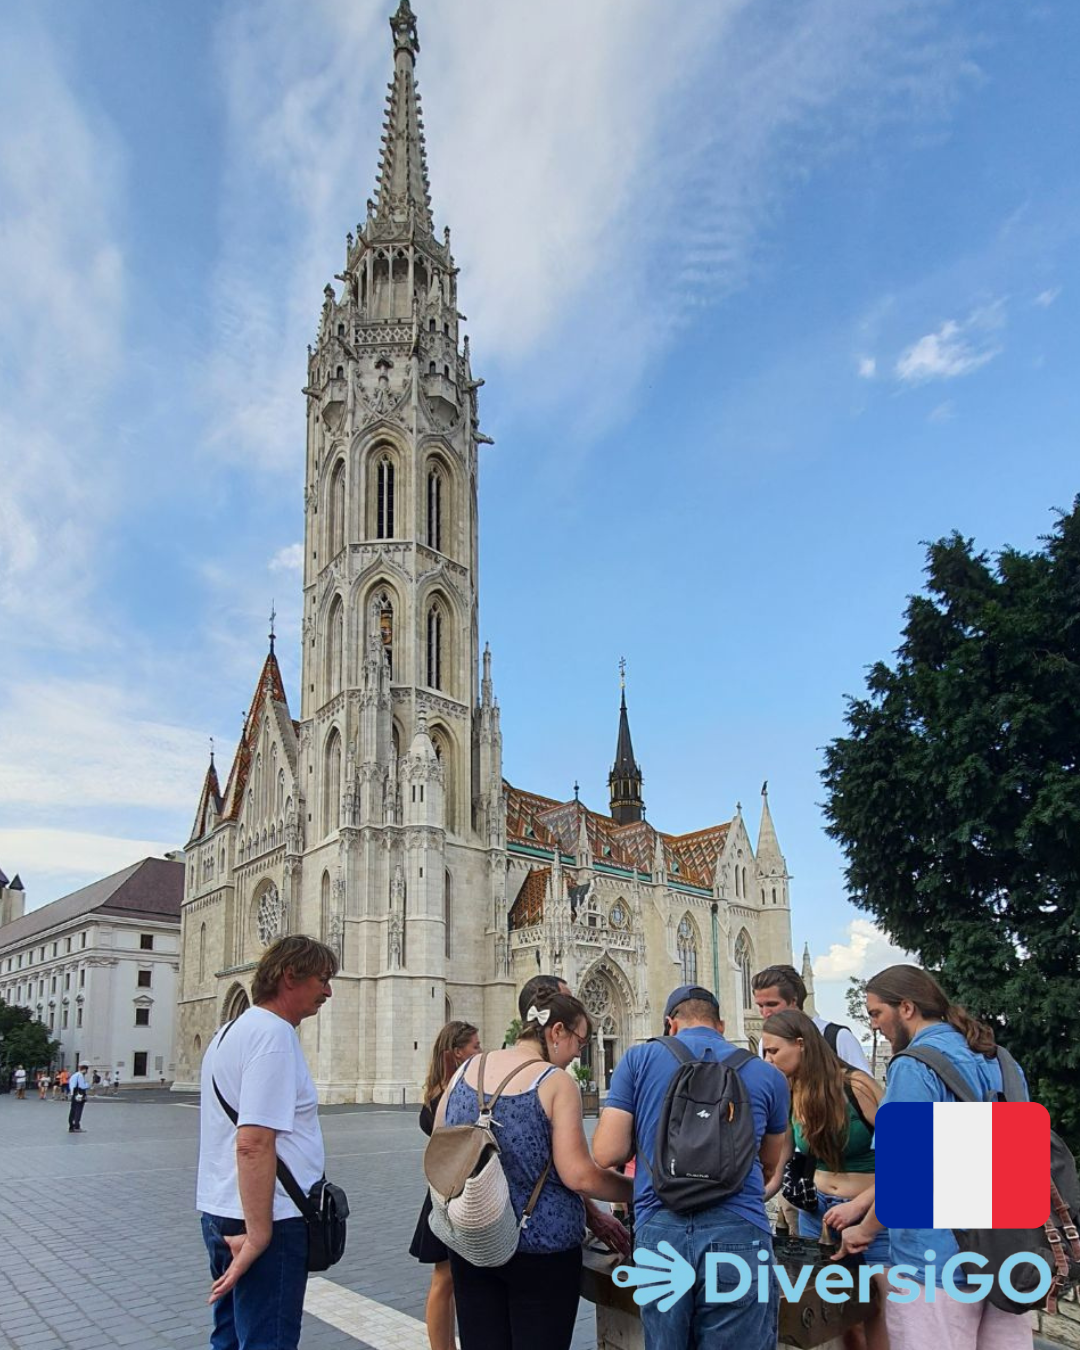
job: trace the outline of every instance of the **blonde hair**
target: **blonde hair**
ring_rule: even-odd
[[[479,1032],[476,1027],[464,1021],[455,1020],[445,1024],[438,1034],[434,1043],[427,1077],[423,1091],[423,1103],[428,1106],[443,1092],[452,1075],[451,1063],[454,1052],[463,1048]],[[451,1072],[446,1071],[451,1066]]]

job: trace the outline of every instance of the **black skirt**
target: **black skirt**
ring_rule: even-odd
[[[435,1264],[449,1260],[450,1253],[445,1244],[431,1232],[428,1221],[432,1206],[430,1192],[425,1197],[409,1250],[411,1256],[424,1264]]]

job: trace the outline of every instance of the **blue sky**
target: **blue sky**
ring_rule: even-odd
[[[820,829],[820,747],[841,730],[845,693],[860,691],[865,666],[895,649],[906,597],[920,586],[924,542],[957,528],[987,549],[1033,546],[1077,490],[1080,167],[1074,150],[1080,100],[1068,63],[1080,40],[1080,9],[1068,3],[780,0],[418,0],[421,80],[436,221],[452,227],[475,370],[484,377],[481,523],[482,632],[493,648],[510,780],[603,808],[616,730],[618,657],[627,656],[632,727],[653,823],[680,832],[728,818],[740,799],[754,832],[763,778],[792,874],[796,948],[811,942],[827,1009],[840,1013],[843,981],[888,959],[888,942],[844,901],[841,857]],[[48,3],[0,8],[0,722],[0,866],[26,881],[31,907],[188,836],[211,734],[227,765],[265,651],[268,609],[275,599],[285,681],[296,691],[305,344],[373,182],[390,50],[387,0],[233,0],[228,4],[72,6]]]

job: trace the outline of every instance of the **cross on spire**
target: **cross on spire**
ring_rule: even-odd
[[[275,636],[275,625],[277,614],[274,600],[272,598],[272,604],[269,617],[270,631],[269,635],[270,649],[271,654],[274,654]]]

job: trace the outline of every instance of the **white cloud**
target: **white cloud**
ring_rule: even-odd
[[[902,383],[917,384],[936,379],[951,379],[970,374],[984,366],[1000,354],[1003,349],[998,336],[1005,323],[1004,305],[1001,300],[973,311],[964,321],[948,320],[935,331],[920,338],[905,350],[896,363],[895,374]]]
[[[1042,291],[1035,299],[1034,304],[1044,308],[1048,308],[1058,299],[1061,294],[1062,288],[1058,286]]]
[[[942,423],[950,421],[954,418],[955,414],[954,404],[947,400],[934,408],[928,415],[928,421],[935,423]]]
[[[879,970],[892,964],[912,962],[913,958],[895,945],[871,920],[860,917],[852,920],[847,926],[847,942],[832,943],[826,954],[814,958],[813,967],[815,982],[846,981],[852,977],[867,978]]]
[[[75,889],[91,880],[110,875],[148,856],[160,857],[180,846],[177,841],[145,840],[122,838],[81,831],[43,828],[0,829],[0,852],[8,872],[17,871],[27,888],[27,905],[31,909],[58,897],[53,893],[56,883]],[[54,883],[47,896],[41,885],[45,878]]]
[[[877,365],[875,357],[860,357],[858,361],[858,375],[864,379],[872,379],[876,376]]]
[[[4,692],[5,717],[0,722],[0,803],[17,808],[26,817],[65,810],[87,813],[111,807],[180,813],[185,825],[190,823],[208,757],[208,741],[202,733],[142,716],[125,692],[113,686],[55,678],[15,685]]]
[[[677,14],[651,0],[553,0],[541,7],[518,0],[461,0],[421,12],[419,82],[424,95],[435,220],[451,222],[477,370],[489,376],[496,361],[515,374],[529,360],[542,360],[546,377],[513,383],[518,399],[577,399],[579,430],[608,415],[626,416],[628,391],[693,312],[747,283],[792,193],[800,189],[824,157],[849,150],[888,117],[914,123],[945,113],[974,69],[941,39],[923,0],[887,0],[871,8],[834,0],[808,0],[795,14],[738,0],[682,5]],[[341,263],[345,237],[374,185],[377,128],[391,57],[385,7],[321,0],[310,23],[297,26],[294,0],[240,0],[225,12],[218,44],[229,126],[216,339],[206,370],[217,454],[277,469],[294,463],[302,424],[303,344],[313,336],[324,283]]]
[[[273,572],[301,573],[303,569],[303,545],[300,541],[289,545],[285,546],[276,553],[269,563],[269,570]]]
[[[118,371],[124,299],[124,271],[115,218],[121,187],[120,161],[111,133],[78,101],[48,31],[29,6],[9,15],[0,49],[0,293],[4,298],[0,311],[0,449],[0,611],[16,622],[22,640],[44,637],[54,646],[84,644],[95,636],[83,603],[94,582],[98,537],[115,508],[113,475],[93,428],[101,396]]]

